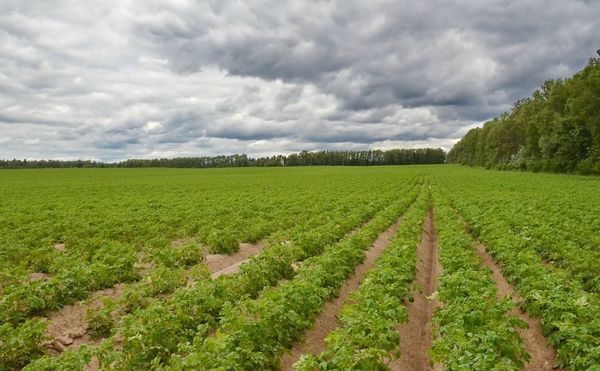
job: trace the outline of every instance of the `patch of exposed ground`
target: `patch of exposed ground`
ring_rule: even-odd
[[[30,281],[34,282],[37,281],[44,281],[49,279],[50,277],[50,275],[46,273],[38,272],[33,272],[29,274]]]
[[[76,347],[83,344],[93,344],[98,343],[92,339],[88,332],[89,327],[86,313],[89,308],[96,308],[102,305],[102,299],[107,298],[114,298],[119,297],[126,284],[117,284],[112,288],[101,290],[94,293],[90,299],[65,306],[58,311],[52,312],[48,315],[48,326],[46,332],[52,339],[46,345],[50,348],[58,352],[62,352],[71,347]]]
[[[421,241],[417,249],[417,258],[416,289],[414,293],[412,302],[406,302],[408,321],[399,327],[401,357],[388,366],[393,370],[423,370],[442,369],[438,365],[433,369],[428,352],[432,344],[432,338],[431,321],[434,313],[439,304],[436,299],[430,298],[436,290],[438,283],[438,278],[441,273],[441,266],[438,259],[437,240],[432,209],[430,209],[424,223]]]
[[[90,362],[84,367],[83,371],[96,371],[100,369],[99,361],[97,357],[95,356],[93,356]]]
[[[212,274],[211,276],[213,279],[222,275],[237,273],[241,265],[247,261],[251,257],[258,254],[262,251],[264,246],[261,242],[255,244],[247,243],[241,243],[238,252],[232,255],[214,254],[208,254],[205,258],[206,262]]]
[[[556,351],[548,345],[542,331],[539,319],[531,317],[525,312],[518,308],[511,310],[511,314],[525,321],[528,325],[528,329],[517,329],[524,342],[525,347],[531,358],[523,370],[532,371],[546,371],[553,370],[553,367],[556,363]],[[483,244],[477,244],[476,251],[481,258],[484,265],[492,271],[492,278],[496,282],[498,289],[497,294],[498,298],[511,297],[516,303],[520,303],[524,300],[517,294],[512,286],[503,275],[501,270],[487,251]]]
[[[325,339],[327,335],[339,325],[338,315],[351,293],[357,289],[367,273],[373,266],[375,262],[382,254],[399,228],[402,218],[377,237],[377,239],[367,252],[364,260],[356,269],[352,276],[343,284],[338,297],[326,303],[321,313],[317,316],[312,329],[308,330],[305,335],[304,341],[298,342],[293,345],[290,353],[286,353],[282,358],[281,362],[283,370],[292,370],[294,363],[298,361],[301,355],[306,353],[317,354],[325,350]]]
[[[66,250],[66,246],[65,243],[58,243],[54,245],[54,247],[55,249],[60,251],[64,251]]]
[[[143,250],[138,253],[137,260],[137,261],[134,266],[134,267],[137,273],[142,277],[146,276],[149,273],[155,268],[155,265],[153,261],[147,261],[146,258],[146,254]]]
[[[96,345],[101,341],[92,339],[88,332],[89,326],[87,319],[87,310],[100,307],[104,298],[119,298],[127,284],[117,284],[113,288],[97,291],[87,300],[63,307],[58,311],[50,313],[47,317],[48,321],[47,333],[52,339],[44,344],[54,351],[61,353],[67,349],[85,344]],[[262,251],[263,246],[260,242],[256,244],[244,243],[240,244],[240,249],[236,254],[230,255],[211,254],[206,256],[206,262],[214,277],[225,274],[230,274],[238,272],[240,266],[252,256],[256,255]],[[154,268],[153,263],[144,263],[142,255],[137,264],[138,272],[142,277]],[[93,359],[91,363],[87,366],[85,370],[97,370],[97,359]],[[31,279],[45,279],[42,273],[32,275]],[[177,247],[182,243],[174,242],[173,246]]]

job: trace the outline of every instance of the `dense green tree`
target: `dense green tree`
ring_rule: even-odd
[[[483,127],[470,130],[452,149],[448,154],[448,162],[505,169],[518,169],[538,171],[569,172],[579,172],[585,174],[600,174],[600,58],[592,58],[584,69],[568,79],[548,80],[529,98],[517,101],[510,113],[505,113],[485,123]]]
[[[280,155],[268,157],[250,158],[246,154],[225,156],[176,158],[168,159],[131,159],[117,163],[108,163],[77,160],[71,161],[41,160],[37,161],[17,160],[0,160],[0,168],[92,167],[123,167],[127,168],[150,167],[195,168],[252,167],[338,165],[364,166],[381,165],[430,164],[440,164],[446,161],[446,153],[440,148],[435,149],[429,148],[421,148],[417,149],[396,149],[385,151],[378,150],[356,151],[318,151],[312,152],[304,151],[286,156]]]

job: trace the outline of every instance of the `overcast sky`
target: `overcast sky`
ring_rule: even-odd
[[[320,149],[410,148],[428,146],[449,149],[467,130],[511,108],[516,99],[528,96],[547,79],[569,76],[581,69],[600,46],[600,1],[533,0],[309,1],[225,1],[65,1],[0,1],[0,158],[121,160],[126,159],[245,153],[256,156]]]

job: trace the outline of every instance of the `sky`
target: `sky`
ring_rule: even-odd
[[[0,159],[79,159],[100,161],[245,153],[254,157],[310,150],[348,150],[437,147],[447,150],[470,129],[510,109],[517,100],[528,96],[547,79],[568,77],[584,67],[600,46],[600,0],[441,0],[349,1],[304,0],[108,1],[21,1],[0,1]]]

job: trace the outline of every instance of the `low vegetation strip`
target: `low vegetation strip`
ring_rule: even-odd
[[[434,340],[431,353],[434,362],[443,364],[446,371],[467,369],[484,370],[520,370],[530,358],[516,329],[525,327],[526,323],[509,313],[515,304],[508,299],[498,301],[496,283],[491,279],[489,269],[482,269],[480,260],[474,249],[474,241],[464,229],[459,217],[452,209],[448,200],[436,190],[434,200],[440,260],[444,270],[441,276],[437,295],[442,304],[434,316]]]
[[[522,338],[526,349],[530,356],[530,358],[524,369],[526,371],[552,371],[557,363],[556,358],[556,351],[546,343],[547,341],[542,332],[539,318],[534,318],[518,308],[514,308],[510,313],[526,322],[528,326],[517,330]],[[509,297],[518,304],[524,301],[514,290],[503,275],[500,269],[486,250],[485,246],[480,243],[476,245],[476,250],[481,259],[483,264],[492,271],[492,276],[498,287],[497,297],[501,299],[505,297]]]
[[[224,316],[223,312],[243,298],[254,298],[266,287],[272,286],[284,279],[290,279],[295,275],[292,266],[293,262],[320,254],[328,243],[333,243],[345,233],[358,226],[373,214],[372,205],[364,205],[359,208],[363,212],[347,216],[344,221],[335,220],[334,224],[328,223],[310,233],[320,237],[320,240],[301,234],[294,237],[287,243],[269,247],[240,267],[240,273],[221,277],[215,280],[199,280],[191,287],[179,288],[165,300],[151,300],[145,303],[134,302],[134,311],[122,318],[118,323],[108,322],[113,329],[113,336],[102,344],[97,351],[101,366],[111,368],[148,368],[154,359],[167,359],[180,348],[195,338],[202,339],[216,326],[219,319]],[[412,202],[420,189],[407,183],[402,191],[405,198],[403,202]],[[66,360],[80,361],[82,357],[74,357],[69,354]],[[361,232],[362,227],[347,236]],[[65,365],[63,360],[56,360],[57,364]],[[83,348],[80,352],[87,353],[89,349]],[[101,313],[100,320],[108,317]]]
[[[600,361],[600,301],[598,290],[600,264],[597,258],[600,222],[600,178],[517,172],[502,172],[456,166],[341,167],[188,170],[164,169],[70,169],[5,171],[0,178],[0,330],[0,370],[152,369],[219,367],[277,368],[282,354],[298,341],[352,276],[372,242],[419,194],[424,183],[431,184],[432,196],[452,205],[451,216],[435,224],[447,233],[462,233],[486,246],[490,255],[479,255],[498,264],[508,283],[497,280],[499,269],[493,276],[499,289],[513,285],[520,311],[499,305],[496,315],[482,303],[487,316],[515,315],[530,324],[529,330],[511,326],[520,335],[531,358],[524,370],[547,369],[553,365],[575,371],[593,369]],[[433,322],[426,316],[410,316],[448,293],[439,313],[448,308],[458,308],[443,317],[454,324],[464,319],[457,303],[494,296],[486,269],[475,270],[472,247],[457,237],[457,246],[441,246],[453,250],[452,270],[463,270],[432,296],[432,287],[415,282],[403,301],[417,335],[399,332],[401,357],[412,357],[414,368],[428,369],[430,352],[426,332]],[[496,352],[493,336],[475,340],[492,344],[466,351],[477,331],[469,331],[459,338],[461,327],[445,324],[446,334],[435,339],[453,338],[452,354],[444,359],[446,369],[454,354],[468,353],[453,364],[453,368],[468,368],[476,357],[485,358]],[[243,258],[238,272],[211,278],[222,266],[202,263],[206,253],[235,252],[241,241],[265,244],[261,252],[245,260],[256,251],[243,249],[235,256],[218,255],[222,261]],[[385,339],[371,339],[350,351],[383,354],[388,328],[381,329]],[[336,333],[347,326],[339,320],[352,310],[337,311],[319,336]],[[397,346],[381,360],[379,366],[402,369],[413,367],[392,361],[397,354]],[[530,336],[536,328],[535,341],[556,350],[556,362],[531,345]],[[375,313],[375,297],[395,295],[374,290],[364,308]],[[338,346],[329,344],[309,353],[317,359]],[[422,238],[416,253],[432,251],[430,238]],[[417,268],[417,277],[426,278],[429,268]],[[484,315],[473,309],[466,319],[473,320]],[[495,301],[503,304],[504,291],[497,290]],[[353,327],[379,326],[364,320]],[[519,363],[510,357],[508,369]],[[396,307],[388,314],[402,316]],[[506,350],[515,347],[510,336]],[[466,255],[457,248],[463,242]],[[367,274],[377,271],[377,262]],[[353,306],[353,297],[343,303]]]
[[[327,334],[338,326],[338,317],[343,306],[355,290],[357,290],[367,273],[372,267],[375,262],[387,248],[391,238],[395,236],[399,227],[404,222],[402,218],[380,235],[366,253],[364,261],[360,264],[349,278],[343,284],[337,297],[327,302],[321,312],[316,318],[312,328],[305,333],[302,341],[294,343],[290,353],[284,354],[281,361],[283,370],[291,370],[293,365],[300,357],[304,353],[318,353],[325,345],[325,338]]]
[[[506,232],[511,229],[502,219],[486,214],[468,204],[460,197],[453,197],[452,200],[471,228],[473,233],[487,246],[488,250],[502,269],[509,282],[513,284],[524,301],[521,305],[532,317],[541,317],[542,329],[549,342],[557,351],[558,367],[568,367],[572,370],[584,370],[600,364],[600,300],[597,294],[586,292],[580,283],[561,270],[547,266],[529,245],[527,240]]]
[[[522,173],[503,173],[456,169],[466,176],[465,170],[470,174],[470,180],[462,176],[452,178],[448,185],[454,195],[468,202],[470,208],[477,209],[483,221],[491,218],[502,220],[508,228],[507,232],[520,238],[548,263],[565,270],[582,284],[586,291],[600,293],[600,236],[600,221],[596,205],[600,204],[600,193],[596,192],[597,182],[592,179],[582,182],[582,178],[550,176],[546,174],[531,178]],[[477,228],[478,223],[474,223],[473,228]]]
[[[354,369],[370,370],[383,368],[390,360],[387,355],[393,351],[396,357],[400,339],[396,330],[397,325],[407,319],[406,309],[403,304],[410,293],[410,284],[415,279],[416,265],[416,246],[418,242],[428,199],[427,191],[423,191],[417,201],[406,214],[399,230],[373,268],[367,274],[359,289],[352,294],[349,304],[343,308],[340,318],[340,326],[326,337],[327,349],[318,355],[306,354],[296,365],[297,369],[305,370]]]
[[[364,252],[382,232],[390,226],[409,205],[413,203],[413,198],[404,196],[401,200],[390,205],[363,228],[339,243],[328,248],[320,255],[306,260],[298,270],[294,279],[283,283],[276,288],[265,290],[257,300],[246,300],[225,313],[221,322],[222,326],[215,336],[190,344],[185,348],[180,348],[183,354],[171,358],[169,365],[176,369],[216,368],[231,369],[241,368],[250,369],[260,369],[277,368],[281,352],[291,347],[311,325],[325,303],[337,294],[342,284],[364,258]]]
[[[94,309],[90,322],[91,332],[97,336],[106,337],[114,327],[120,340],[125,334],[141,340],[144,344],[155,344],[146,348],[151,355],[150,360],[156,356],[160,349],[176,349],[177,342],[188,341],[192,333],[185,329],[191,326],[194,330],[198,323],[208,323],[212,328],[223,304],[228,301],[236,301],[245,295],[255,295],[264,287],[277,283],[281,278],[290,277],[292,271],[288,262],[311,256],[320,252],[325,244],[332,243],[373,216],[376,210],[390,198],[389,191],[376,202],[361,204],[350,210],[348,205],[341,203],[337,206],[337,211],[326,216],[327,221],[310,230],[306,227],[317,221],[313,218],[296,224],[287,236],[280,231],[267,242],[282,244],[273,251],[258,259],[252,259],[243,270],[244,274],[229,278],[223,278],[214,284],[203,282],[204,290],[196,290],[190,287],[174,290],[186,282],[178,266],[188,264],[194,259],[198,261],[199,257],[189,255],[191,251],[201,251],[197,247],[184,244],[175,248],[160,249],[154,248],[147,251],[148,256],[156,267],[166,266],[150,277],[127,287],[125,294],[120,300],[109,300],[106,305]],[[33,320],[21,328],[6,325],[1,338],[11,338],[17,346],[7,355],[0,354],[7,363],[23,365],[43,354],[45,341],[44,324],[34,325],[38,320]],[[174,318],[181,319],[164,328],[172,329],[170,336],[152,336],[158,329],[135,320],[121,323],[119,317],[137,312],[133,317],[142,319],[150,313],[150,318],[158,318],[159,323],[167,323]],[[190,320],[188,314],[175,315],[184,309],[176,301],[184,299],[183,303],[191,305],[194,291],[203,295],[211,294],[212,300],[206,299],[198,309],[201,314],[194,320]],[[419,182],[418,177],[403,183],[404,190],[410,193]],[[174,297],[163,303],[164,295],[177,290]],[[162,311],[156,312],[159,307],[172,315],[161,316]],[[288,256],[281,260],[278,255]],[[161,300],[157,300],[156,295],[162,296]],[[124,337],[126,343],[130,338]]]

